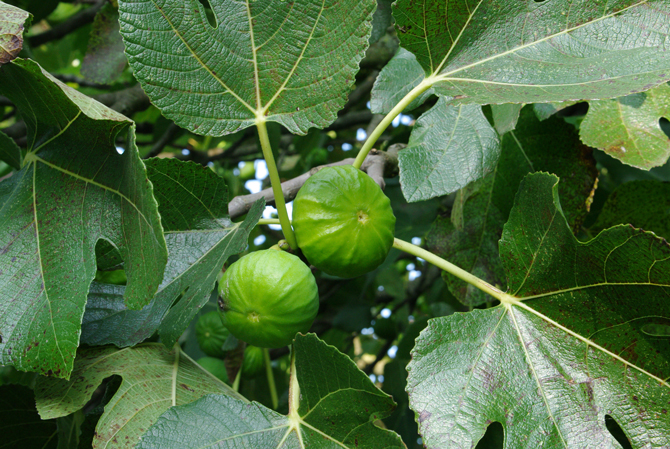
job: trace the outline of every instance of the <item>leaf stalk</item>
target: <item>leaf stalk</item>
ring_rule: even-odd
[[[394,239],[393,247],[425,260],[443,270],[472,285],[495,298],[505,304],[510,302],[510,296],[483,280],[477,277],[455,265],[424,249],[405,241],[395,238]]]
[[[268,134],[265,120],[261,118],[256,118],[256,126],[258,130],[262,151],[268,170],[280,222],[284,236],[292,249],[297,250],[298,248],[296,237],[291,226],[287,211],[277,167],[274,158]]]
[[[432,86],[434,81],[433,78],[426,78],[406,95],[384,118],[368,137],[358,154],[353,164],[355,168],[360,169],[360,167],[375,143],[386,129],[399,114],[413,101]]]

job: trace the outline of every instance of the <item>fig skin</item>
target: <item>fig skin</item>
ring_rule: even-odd
[[[226,354],[222,349],[223,345],[228,337],[230,333],[224,325],[218,312],[213,311],[205,314],[201,315],[196,324],[195,332],[199,346],[204,353],[211,357],[222,358]]]
[[[319,306],[318,291],[315,279],[309,268],[297,257],[287,252],[269,249],[254,252],[244,256],[230,266],[219,281],[220,311],[224,325],[233,335],[251,345],[263,348],[276,348],[289,345],[298,332],[304,333],[308,331],[317,314]]]
[[[326,167],[308,179],[298,193],[294,201],[292,221],[298,244],[304,255],[310,263],[327,274],[344,278],[353,278],[373,270],[384,262],[393,243],[396,220],[392,210],[389,198],[385,196],[378,185],[366,174],[350,165]]]

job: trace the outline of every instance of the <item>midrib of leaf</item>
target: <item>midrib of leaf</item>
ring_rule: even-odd
[[[512,136],[519,149],[521,153],[533,172],[535,171],[534,165],[528,157],[521,143],[518,139],[516,135],[514,130],[513,130],[508,133]]]
[[[534,264],[548,234],[558,213],[558,210],[555,210],[549,223],[546,227],[536,251],[533,255],[530,266],[526,268],[526,273],[524,278],[517,289],[514,294],[515,295],[522,289],[530,274],[533,268]],[[515,241],[515,247],[516,245],[516,239]]]
[[[207,65],[203,63],[202,59],[197,54],[185,40],[179,32],[174,26],[172,22],[169,18],[157,4],[154,0],[151,1],[172,29],[177,37],[178,37],[188,50],[203,68],[228,92],[232,95],[250,111],[255,114],[256,110],[235,93],[234,91],[227,86],[223,80],[213,73]]]
[[[257,50],[270,41],[273,37],[259,47],[255,47],[254,31],[250,6],[250,0],[245,1],[249,26],[250,40],[253,62],[256,96],[256,108],[254,108],[233,91],[221,78],[214,74],[210,68],[206,65],[191,46],[186,41],[176,28],[169,18],[157,4],[155,0],[151,0],[155,7],[161,14],[175,34],[201,66],[229,93],[251,112],[253,113],[257,120],[263,120],[273,102],[276,100],[283,91],[303,58],[305,52],[313,37],[314,32],[323,14],[325,0],[322,0],[322,2],[319,14],[298,58],[283,83],[268,102],[263,106],[261,105],[260,82],[257,58]]]
[[[173,234],[181,234],[201,232],[221,232],[226,230],[226,228],[223,228],[220,230],[196,231],[192,230],[184,232],[172,231],[174,232],[165,232],[164,235]],[[192,266],[196,265],[197,261],[203,260],[205,258],[216,248],[217,248],[218,244],[215,244],[210,248],[200,257],[197,260]],[[178,276],[172,279],[166,286],[170,285],[183,277],[187,274],[188,270],[180,272]],[[224,237],[226,237],[235,230],[239,227],[240,223],[234,223],[234,226],[228,231]],[[219,263],[211,265],[216,269],[222,265],[221,258],[219,258]],[[226,250],[231,244],[233,239],[230,239],[225,248],[222,254],[226,254]],[[157,291],[156,295],[165,290],[165,287]]]
[[[258,68],[257,57],[257,51],[255,46],[254,31],[252,22],[252,18],[249,0],[245,2],[246,5],[247,15],[249,27],[250,39],[253,60],[254,72],[255,83],[256,97],[256,115],[261,109],[260,104],[261,100],[260,93],[260,80]]]
[[[527,44],[523,44],[517,47],[464,66],[443,74],[437,74],[439,70],[433,72],[433,83],[440,81],[448,81],[450,76],[485,63],[517,52],[524,49],[579,29],[620,14],[630,9],[638,7],[649,2],[647,0],[644,0],[612,13],[604,15],[599,18],[571,28],[567,28],[557,33],[545,37]],[[460,78],[453,78],[459,81],[479,82],[485,84],[513,85],[510,83],[491,82],[480,80],[475,80]],[[445,64],[447,59],[458,40],[458,37],[441,63],[439,69]],[[562,85],[566,86],[575,85],[586,85],[590,83],[567,83]],[[459,38],[469,22],[470,18],[459,34]],[[516,86],[532,86],[524,84],[512,84]],[[544,87],[546,86],[534,84],[533,87]],[[553,85],[547,85],[546,87],[553,87]],[[477,7],[482,3],[480,2]],[[601,81],[599,80],[593,82]]]
[[[50,167],[51,168],[88,184],[94,185],[106,191],[116,194],[132,206],[147,225],[152,228],[151,224],[145,216],[129,198],[119,191],[99,183],[91,179],[84,178],[78,174],[65,169],[45,160],[34,154],[32,154],[30,162],[40,162]],[[33,192],[35,192],[35,186],[33,182]],[[29,159],[27,155],[25,159]]]
[[[266,114],[272,104],[284,90],[289,81],[295,72],[296,68],[302,60],[305,52],[313,37],[314,32],[323,14],[325,0],[322,0],[322,2],[318,17],[315,21],[309,36],[306,41],[303,47],[300,55],[297,59],[291,70],[283,83],[274,95],[263,108],[262,112],[259,104],[259,110],[263,116]],[[252,47],[252,50],[254,54],[254,63],[256,56],[256,48]],[[260,104],[260,95],[258,95],[258,100]],[[247,0],[247,5],[249,4],[249,0]],[[257,84],[257,90],[259,87],[257,82]],[[252,37],[253,35],[253,28],[252,30]]]
[[[517,306],[533,314],[541,319],[581,341],[588,346],[604,353],[627,366],[640,372],[656,381],[661,385],[670,388],[670,383],[665,379],[659,377],[628,361],[620,356],[612,352],[562,325],[524,303],[519,299],[511,295],[507,295],[501,299],[501,303],[510,311],[512,306]],[[532,363],[528,360],[529,365]]]
[[[501,326],[506,313],[502,313],[496,325],[492,330],[487,337],[485,341],[481,346],[477,355],[472,365],[474,369],[471,369],[469,374],[465,385],[463,388],[464,393],[468,388],[472,379],[475,371],[474,367],[477,366],[483,355],[483,353],[487,346],[490,341],[496,333],[497,329]],[[458,401],[458,406],[454,414],[455,415],[459,414],[465,401]]]
[[[467,28],[471,21],[474,15],[483,2],[485,0],[480,0],[472,11],[469,11],[469,15],[464,25],[461,29],[458,35],[452,44],[449,50],[445,56],[440,63],[436,70],[433,71],[433,73],[439,73],[441,69],[447,61],[453,50],[461,39],[462,35]],[[429,51],[429,56],[431,56],[431,68],[432,66],[432,57]],[[426,39],[427,47],[428,45],[428,39]],[[424,11],[424,18],[425,16],[425,9]],[[466,2],[466,8],[467,6],[467,0]],[[425,1],[424,3],[424,9],[425,7]]]
[[[36,175],[37,171],[35,162],[32,163],[33,172],[32,181],[33,193],[32,197],[33,201],[33,216],[35,227],[35,233],[37,253],[39,262],[40,276],[42,280],[42,291],[44,292],[45,298],[49,308],[49,316],[50,314],[49,324],[51,325],[54,338],[55,345],[58,349],[61,360],[65,362],[66,358],[60,347],[58,336],[54,323],[54,317],[51,300],[45,282],[44,283],[45,276],[43,264],[43,259],[41,255],[41,250],[39,226],[39,221],[37,215],[37,204],[35,192],[36,190]],[[22,316],[30,309],[26,308],[23,313]]]
[[[523,338],[521,330],[513,311],[513,307],[509,304],[505,304],[506,313],[510,315],[514,324],[520,344],[523,350],[530,369],[538,389],[541,393],[545,407],[551,419],[553,425],[562,442],[564,447],[568,446],[560,428],[556,425],[556,420],[550,407],[548,401],[545,391],[540,381],[527,349],[526,344]]]

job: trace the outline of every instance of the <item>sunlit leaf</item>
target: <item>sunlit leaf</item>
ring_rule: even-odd
[[[189,403],[207,394],[215,393],[233,396],[242,401],[242,397],[198,365],[176,346],[172,351],[157,343],[150,343],[120,350],[112,347],[85,349],[79,351],[70,380],[40,377],[35,390],[38,411],[44,420],[68,415],[84,407],[94,392],[105,378],[115,375],[121,376],[123,380],[119,388],[105,407],[105,411],[97,424],[93,448],[108,447],[133,448],[147,428],[155,422],[157,418],[172,406]]]
[[[455,104],[528,103],[616,97],[648,89],[670,79],[670,61],[667,57],[668,45],[670,4],[664,0],[568,0],[534,1],[482,0],[477,2],[424,0],[397,0],[394,13],[401,46],[415,54],[436,92],[452,97]]]
[[[197,0],[126,0],[119,2],[121,29],[130,63],[144,90],[164,115],[182,127],[198,133],[216,136],[231,133],[255,124],[257,119],[279,122],[293,133],[305,134],[310,127],[324,128],[335,120],[337,111],[343,107],[368,43],[376,0],[306,0],[284,1],[280,0],[210,1],[217,27],[209,25],[202,4]]]
[[[670,86],[664,84],[648,91],[610,100],[590,101],[588,113],[580,125],[580,135],[585,144],[602,150],[629,165],[648,170],[653,167],[663,165],[670,155],[670,138],[664,133],[659,124],[661,117],[670,117]]]
[[[21,110],[28,129],[28,145],[22,169],[0,184],[0,285],[0,363],[68,378],[79,341],[80,325],[89,286],[96,272],[95,247],[99,239],[106,239],[115,246],[125,261],[125,270],[128,280],[124,296],[127,307],[139,309],[150,301],[161,281],[167,257],[165,242],[151,185],[146,178],[146,169],[138,155],[134,140],[134,127],[128,119],[50,77],[35,62],[18,60],[0,67],[0,94],[7,96]],[[115,137],[125,129],[128,145],[122,155],[116,150]]]
[[[607,229],[587,243],[578,242],[569,230],[558,199],[558,177],[538,172],[527,176],[522,183],[499,247],[508,278],[509,294],[497,293],[501,306],[432,320],[418,339],[410,366],[408,384],[411,405],[417,416],[424,443],[429,447],[472,448],[482,436],[490,422],[501,422],[505,432],[504,448],[533,447],[562,448],[586,447],[609,448],[620,447],[605,424],[608,415],[622,428],[634,448],[670,446],[670,421],[668,417],[670,362],[670,339],[643,332],[644,325],[670,320],[670,245],[653,235],[625,225]]]

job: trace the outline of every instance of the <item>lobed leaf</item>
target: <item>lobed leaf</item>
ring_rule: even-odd
[[[208,168],[192,162],[185,162],[174,159],[154,159],[146,160],[148,176],[154,187],[155,196],[158,202],[169,255],[163,279],[153,300],[141,310],[129,310],[121,300],[125,287],[93,283],[82,324],[82,342],[93,345],[113,343],[118,346],[132,346],[149,337],[157,330],[166,346],[171,348],[200,308],[206,303],[227,258],[246,249],[249,234],[261,216],[264,205],[262,200],[253,205],[243,222],[231,223],[228,214],[227,188],[223,179]]]
[[[182,127],[200,134],[216,136],[232,133],[255,124],[256,120],[277,121],[295,134],[306,134],[310,127],[324,128],[335,120],[337,111],[343,107],[368,43],[376,0],[247,0],[243,1],[219,0],[210,2],[216,26],[209,24],[203,7],[198,0],[173,1],[167,0],[125,0],[119,2],[121,29],[130,63],[144,90],[163,114]]]
[[[587,214],[597,175],[592,151],[581,144],[575,128],[556,117],[543,122],[535,118],[531,108],[522,109],[517,128],[501,137],[502,150],[500,160],[493,173],[459,191],[456,197],[450,218],[440,218],[435,223],[426,240],[430,250],[492,284],[504,289],[506,283],[503,269],[498,253],[498,241],[513,205],[514,196],[522,179],[526,174],[538,171],[550,171],[561,177],[559,188],[563,202],[563,209],[571,229],[578,229]],[[474,306],[491,302],[492,298],[473,286],[445,272],[443,277],[453,295],[466,305]]]
[[[578,242],[570,231],[558,200],[558,177],[539,172],[527,176],[521,184],[500,244],[501,257],[506,270],[510,294],[500,294],[501,306],[432,320],[417,342],[409,368],[408,393],[427,447],[473,447],[491,422],[500,422],[505,430],[504,448],[531,447],[566,448],[581,447],[620,448],[604,422],[608,416],[617,421],[634,448],[670,446],[670,420],[667,415],[670,398],[670,339],[644,331],[646,325],[670,322],[670,245],[653,235],[624,225],[608,229],[589,242]]]
[[[242,397],[194,362],[176,345],[171,351],[158,343],[150,343],[120,350],[112,347],[80,349],[70,381],[40,376],[35,389],[37,408],[42,419],[51,419],[68,415],[84,407],[104,379],[116,375],[121,376],[123,380],[119,388],[105,407],[105,411],[97,423],[93,447],[98,448],[104,447],[133,448],[141,436],[158,417],[171,407],[189,403],[207,394],[215,393],[233,396],[243,402]]]
[[[659,120],[663,117],[670,117],[670,86],[664,84],[648,91],[609,100],[590,101],[588,112],[580,126],[580,136],[585,144],[602,150],[626,164],[647,170],[665,163],[670,155],[670,140],[660,127]]]
[[[240,447],[277,448],[405,448],[396,433],[376,427],[374,421],[389,415],[395,407],[393,400],[375,387],[368,377],[356,367],[353,361],[333,347],[325,344],[312,334],[305,336],[298,335],[294,343],[295,359],[292,365],[288,416],[281,415],[257,403],[246,403],[230,396],[208,396],[185,406],[170,408],[144,435],[138,448],[159,447],[163,448],[204,447],[235,448]]]
[[[32,61],[17,60],[0,68],[0,94],[7,96],[21,111],[28,128],[28,143],[22,169],[0,184],[0,285],[0,363],[59,377],[68,378],[79,341],[80,325],[88,290],[96,271],[95,247],[100,238],[109,241],[123,256],[128,283],[124,295],[128,308],[141,308],[151,300],[162,278],[167,256],[167,252],[152,187],[135,145],[134,127],[128,119],[55,80]],[[117,153],[115,138],[123,129],[128,131],[128,146],[122,154]]]
[[[482,0],[471,2],[459,0],[398,0],[393,8],[401,46],[415,54],[436,92],[453,97],[453,104],[532,103],[586,99],[612,98],[649,89],[670,79],[670,63],[667,57],[670,24],[667,20],[670,4],[664,0],[556,0],[545,2],[530,1]]]

